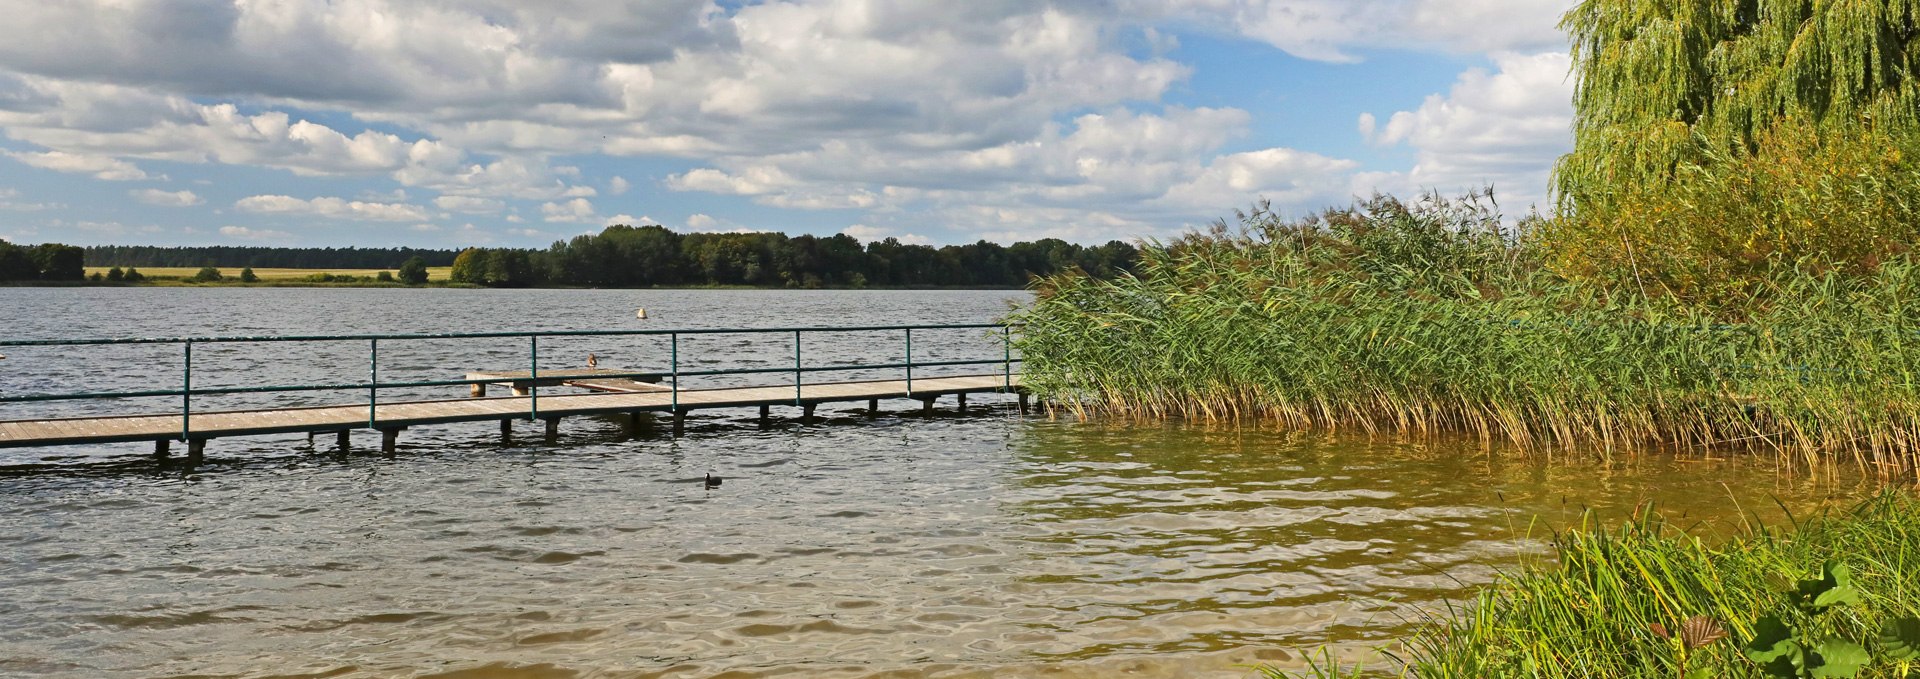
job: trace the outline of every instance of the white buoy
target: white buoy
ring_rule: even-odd
[[[647,310],[644,308],[639,308],[636,312],[636,318],[644,320],[648,318]]]

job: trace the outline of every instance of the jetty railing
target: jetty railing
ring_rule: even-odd
[[[856,371],[903,370],[908,396],[913,394],[914,369],[990,365],[999,367],[1008,389],[1013,388],[1014,365],[1023,361],[1013,351],[1011,337],[1015,325],[1002,323],[787,327],[783,328],[707,328],[622,330],[497,331],[493,332],[200,337],[83,339],[0,340],[0,347],[135,345],[180,345],[180,388],[162,389],[15,395],[0,394],[0,403],[18,403],[166,397],[180,397],[181,441],[192,440],[193,397],[219,395],[366,390],[369,428],[377,427],[381,390],[493,384],[508,380],[497,378],[384,382],[380,381],[380,343],[415,340],[525,339],[528,351],[528,421],[539,419],[540,345],[541,339],[589,337],[665,337],[668,341],[667,371],[595,372],[590,379],[668,379],[672,381],[671,408],[680,410],[681,379],[691,377],[772,374],[791,374],[796,405],[803,405],[802,389],[807,374]],[[193,350],[196,345],[229,344],[348,342],[367,342],[367,380],[363,382],[217,387],[195,387]],[[792,367],[682,370],[681,338],[691,336],[792,334]],[[841,334],[866,332],[900,332],[904,348],[904,362],[805,365],[801,342],[807,334]],[[914,361],[914,332],[969,329],[997,332],[1003,354],[998,358],[928,361]]]

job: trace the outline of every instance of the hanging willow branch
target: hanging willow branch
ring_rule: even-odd
[[[1920,66],[1920,0],[1583,0],[1562,19],[1562,28],[1572,34],[1576,89],[1575,149],[1555,167],[1554,186],[1561,211],[1574,212],[1603,203],[1624,188],[1667,182],[1683,164],[1701,164],[1718,151],[1751,150],[1764,131],[1787,119],[1805,120],[1830,133],[1865,124],[1890,130],[1920,125],[1920,93],[1913,78]]]

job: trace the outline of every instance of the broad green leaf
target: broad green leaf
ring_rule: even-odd
[[[1769,615],[1760,619],[1754,624],[1754,637],[1744,647],[1748,656],[1757,662],[1764,663],[1778,657],[1785,652],[1783,644],[1791,642],[1791,630],[1776,616]]]
[[[1835,605],[1851,603],[1859,603],[1859,592],[1853,587],[1850,569],[1844,563],[1828,562],[1823,565],[1820,578],[1800,582],[1798,590],[1803,602],[1815,610],[1823,610]]]
[[[1773,676],[1791,679],[1800,675],[1799,668],[1805,664],[1806,654],[1800,644],[1792,639],[1791,631],[1775,616],[1767,616],[1755,623],[1755,637],[1744,646],[1745,654],[1760,666],[1764,671]]]
[[[1815,646],[1814,651],[1818,659],[1818,664],[1810,664],[1811,676],[1818,678],[1850,678],[1856,676],[1872,659],[1867,650],[1860,645],[1834,638],[1829,638]]]
[[[1813,600],[1812,604],[1815,609],[1820,610],[1842,604],[1860,604],[1859,591],[1850,585],[1842,585],[1828,590],[1820,594]]]
[[[1890,620],[1885,624],[1876,640],[1876,644],[1881,652],[1891,659],[1907,661],[1920,659],[1920,617],[1904,617]]]

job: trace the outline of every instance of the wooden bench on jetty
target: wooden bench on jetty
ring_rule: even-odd
[[[578,416],[665,413],[673,417],[673,435],[683,435],[686,414],[701,409],[757,407],[764,423],[774,405],[800,408],[803,422],[813,422],[816,407],[822,403],[866,401],[868,415],[877,413],[881,399],[920,400],[923,412],[932,414],[937,398],[953,395],[964,412],[968,393],[1016,393],[1021,412],[1028,410],[1028,398],[1014,367],[1010,327],[994,324],[836,328],[613,331],[582,331],[328,337],[258,337],[100,340],[6,340],[0,346],[55,346],[121,344],[179,344],[184,346],[181,389],[132,392],[18,395],[0,394],[0,404],[30,402],[172,396],[182,399],[177,412],[65,418],[0,419],[0,448],[154,442],[156,456],[168,456],[171,442],[186,442],[189,459],[201,459],[207,441],[215,438],[292,433],[335,433],[343,450],[353,429],[381,431],[383,452],[394,453],[399,433],[410,427],[466,422],[499,421],[503,437],[511,437],[513,420],[544,421],[546,440],[555,441],[562,418]],[[277,385],[196,389],[191,382],[194,344],[229,343],[338,341],[368,340],[371,381],[363,384]],[[385,382],[378,380],[378,352],[380,340],[439,339],[527,337],[532,365],[528,371],[471,371],[462,380]],[[669,369],[664,372],[625,372],[606,368],[539,370],[539,338],[545,336],[665,335],[670,342]],[[725,333],[792,333],[794,367],[681,371],[680,336]],[[800,338],[805,332],[843,333],[903,331],[907,356],[904,363],[807,365],[801,361]],[[998,329],[1004,347],[1000,359],[913,361],[914,330]],[[214,411],[194,411],[192,398],[226,394],[342,390],[367,390],[369,399],[355,404]],[[471,398],[380,402],[379,389],[468,385]],[[699,388],[682,387],[686,379],[714,375],[767,375],[791,376],[788,384]],[[803,377],[809,373],[859,370],[879,371],[903,370],[905,378],[809,383]],[[914,376],[916,367],[998,366],[998,374]],[[512,387],[514,396],[486,396],[486,386],[496,384]],[[574,387],[591,393],[542,393],[550,387]]]
[[[515,396],[528,396],[535,385],[543,387],[564,386],[603,392],[628,393],[671,391],[672,387],[659,385],[663,376],[658,374],[630,376],[630,372],[607,368],[588,368],[563,370],[543,371],[536,380],[530,371],[487,371],[466,373],[466,379],[472,381],[471,394],[475,397],[486,397],[488,384],[508,385]]]

